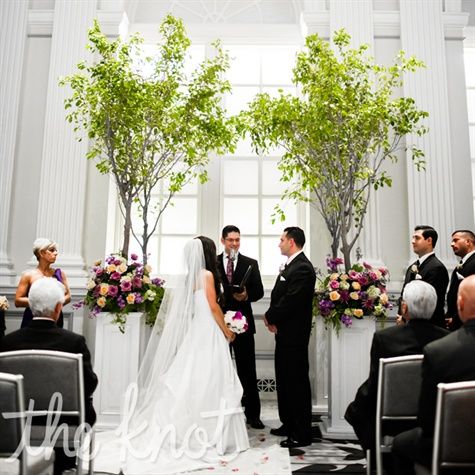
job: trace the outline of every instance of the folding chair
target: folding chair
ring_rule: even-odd
[[[444,384],[439,382],[438,387],[435,421],[434,446],[432,465],[432,474],[437,475],[446,468],[455,469],[461,473],[475,473],[475,381],[469,381]]]
[[[376,419],[376,470],[378,475],[382,475],[382,454],[391,452],[393,437],[388,435],[383,436],[383,424],[387,421],[412,421],[416,422],[417,418],[419,397],[421,385],[421,368],[423,355],[410,355],[391,358],[380,358],[379,363],[379,374],[377,396]]]
[[[23,436],[25,432],[25,414],[23,388],[23,376],[4,373],[0,373],[0,474],[5,475],[53,475],[54,467],[54,452],[51,447],[41,448],[35,447],[33,452]]]
[[[22,374],[24,378],[24,388],[25,406],[31,399],[34,403],[32,410],[28,406],[27,414],[34,416],[30,439],[32,445],[42,445],[45,441],[45,435],[49,434],[53,441],[53,447],[62,447],[65,440],[76,449],[77,459],[77,475],[82,473],[82,454],[84,450],[85,438],[85,404],[82,355],[64,352],[44,350],[20,350],[9,352],[0,353],[0,371],[16,374]],[[67,431],[56,429],[52,434],[43,419],[49,413],[54,421],[54,415],[68,418]],[[94,431],[90,430],[89,453],[89,474],[93,475],[92,459]],[[58,392],[61,397],[62,407],[50,407],[53,400],[58,401]],[[42,416],[42,423],[35,423],[35,416]]]

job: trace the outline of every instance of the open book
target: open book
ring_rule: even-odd
[[[252,270],[252,265],[249,265],[240,283],[241,284],[235,284],[231,286],[232,288],[232,292],[235,293],[242,293],[247,282],[251,274]]]

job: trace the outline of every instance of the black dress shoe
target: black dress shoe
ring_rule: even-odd
[[[287,448],[291,449],[292,448],[303,447],[311,445],[311,441],[298,441],[290,437],[280,443],[281,448]]]
[[[252,427],[250,428],[257,429],[264,429],[265,427],[265,426],[262,421],[258,418],[247,418],[246,423]]]
[[[277,436],[289,436],[287,428],[283,425],[281,427],[272,429],[270,430],[270,434]]]

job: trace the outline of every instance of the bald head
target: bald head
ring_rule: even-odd
[[[457,303],[460,320],[464,323],[469,320],[475,320],[475,275],[471,275],[462,280],[459,287]]]

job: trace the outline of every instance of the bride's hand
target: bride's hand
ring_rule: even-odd
[[[230,342],[234,341],[236,334],[228,328],[226,328],[224,332],[226,339]]]

